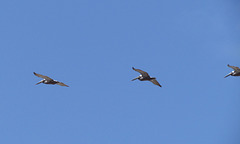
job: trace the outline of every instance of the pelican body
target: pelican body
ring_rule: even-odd
[[[149,77],[151,76],[144,77],[143,75],[139,75],[139,76],[133,79],[132,81],[136,80],[137,79],[141,81],[150,81],[156,79],[155,77]]]
[[[232,76],[240,76],[240,68],[235,66],[231,66],[228,64],[227,66],[233,69],[235,71],[230,72],[229,74],[224,77],[225,78],[231,75]]]
[[[54,80],[51,78],[50,77],[35,73],[34,71],[33,74],[38,77],[42,78],[44,79],[35,84],[37,85],[41,83],[48,84],[53,84],[51,85],[57,84],[57,85],[69,87],[69,86],[63,83],[56,80]]]
[[[48,80],[44,79],[42,80],[38,83],[37,84],[43,83],[46,84],[54,84],[52,85],[59,83],[58,81],[54,80]]]
[[[131,80],[133,81],[137,79],[141,81],[149,81],[156,85],[159,85],[157,86],[162,87],[158,82],[155,77],[150,77],[148,73],[139,69],[135,69],[133,66],[132,69],[140,73],[140,74],[142,74],[137,77]]]

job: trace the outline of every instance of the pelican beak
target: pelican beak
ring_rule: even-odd
[[[43,81],[42,79],[41,81],[40,81],[34,85],[37,85],[44,82]]]
[[[233,72],[230,73],[223,78],[225,78],[233,74]]]
[[[135,78],[130,81],[133,81],[139,78],[139,76]]]

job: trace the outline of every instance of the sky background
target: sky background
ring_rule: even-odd
[[[0,50],[1,67],[0,114],[0,144],[7,144],[240,144],[240,77],[234,77],[222,78],[232,70],[226,64],[240,66],[240,18],[240,0],[203,0],[199,1],[181,0],[68,0],[8,0],[0,1]],[[161,88],[149,82],[130,81],[140,74],[131,69],[132,66],[148,72],[151,76],[155,77],[163,87]],[[42,79],[32,75],[34,71],[65,83],[71,87],[63,87],[56,85],[34,84]]]

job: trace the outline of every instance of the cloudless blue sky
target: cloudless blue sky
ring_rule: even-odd
[[[240,66],[240,18],[240,0],[203,0],[199,1],[183,0],[54,0],[6,0],[0,2],[0,25],[1,73],[0,110],[0,144],[7,144],[240,144],[240,93],[239,89],[240,77],[234,77],[222,78],[232,70],[226,64]],[[147,71],[151,76],[155,77],[163,87],[161,88],[149,82],[130,81],[140,74],[131,69],[132,66]],[[42,79],[33,75],[34,71],[65,83],[71,87],[63,87],[56,85],[35,84]]]

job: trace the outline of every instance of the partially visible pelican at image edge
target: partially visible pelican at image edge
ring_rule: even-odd
[[[230,72],[229,74],[224,77],[225,78],[231,75],[232,76],[240,76],[240,68],[235,66],[231,66],[228,64],[227,66],[233,69],[235,71]]]

